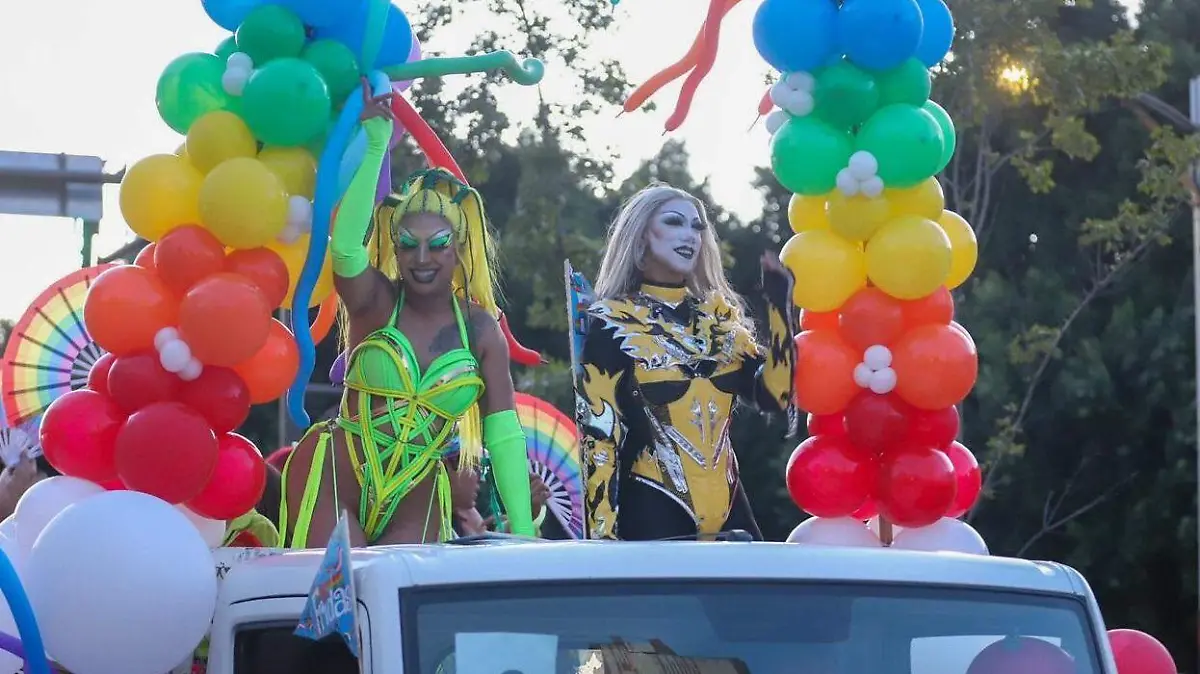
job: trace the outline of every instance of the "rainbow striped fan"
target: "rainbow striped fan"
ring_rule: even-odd
[[[0,366],[0,398],[8,425],[15,427],[37,422],[53,401],[66,393],[86,387],[89,371],[105,351],[93,341],[84,324],[83,310],[87,292],[95,278],[115,264],[107,264],[82,269],[71,273],[51,285],[36,298],[13,329]]]
[[[515,408],[525,433],[531,471],[539,476],[549,489],[551,494],[547,507],[563,526],[564,530],[577,540],[584,537],[584,509],[583,486],[579,458],[579,435],[576,425],[565,415],[545,400],[523,393],[515,393]]]

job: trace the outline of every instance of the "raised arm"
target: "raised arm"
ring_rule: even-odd
[[[479,309],[472,309],[471,321],[480,359],[481,373],[485,383],[485,393],[481,402],[483,442],[491,462],[493,479],[505,510],[512,533],[532,537],[536,535],[531,510],[530,480],[525,436],[514,406],[514,386],[511,376],[508,344],[497,320]]]
[[[620,350],[611,330],[598,319],[593,319],[585,338],[580,361],[581,371],[577,385],[577,422],[581,433],[582,455],[586,471],[585,504],[588,537],[595,539],[616,539],[618,535],[619,490],[621,475],[620,460],[626,429],[619,391],[627,385],[628,359]]]
[[[764,411],[782,412],[786,414],[790,425],[795,421],[795,410],[793,390],[795,360],[794,329],[792,306],[792,275],[785,269],[781,268],[774,256],[763,256],[762,289],[766,305],[766,320],[768,333],[762,341],[763,346],[759,357],[745,360],[743,370],[744,382],[742,388],[742,395]]]
[[[390,283],[384,274],[370,265],[365,241],[371,226],[375,203],[376,187],[387,152],[393,126],[390,109],[387,105],[388,96],[369,98],[369,88],[363,87],[365,96],[362,126],[368,140],[366,152],[348,187],[339,207],[330,240],[330,246],[335,287],[351,318],[374,312],[385,304],[390,312],[392,298],[388,289]]]

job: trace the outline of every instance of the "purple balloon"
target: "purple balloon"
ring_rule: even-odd
[[[0,650],[3,650],[17,657],[25,659],[25,652],[22,643],[17,637],[0,631]]]
[[[376,204],[380,203],[387,196],[392,192],[391,149],[385,155],[377,184],[375,199]]]
[[[343,385],[346,371],[346,363],[347,353],[343,351],[337,358],[333,364],[329,372],[330,382],[336,385]]]
[[[411,63],[420,60],[422,57],[421,45],[418,37],[414,33],[412,41],[412,47],[406,63]],[[393,83],[393,89],[397,92],[403,92],[412,86],[413,80],[407,80]]]

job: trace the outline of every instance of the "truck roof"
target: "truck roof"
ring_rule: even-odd
[[[936,584],[1072,595],[1084,593],[1077,573],[1057,563],[975,555],[807,546],[782,543],[638,542],[565,541],[561,542],[494,542],[470,545],[427,545],[385,546],[354,550],[351,555],[356,584],[370,583],[399,588],[569,580],[722,579]],[[224,566],[221,601],[228,603],[267,596],[306,596],[325,551],[244,550],[240,560],[233,549],[223,562],[218,554],[218,566]]]

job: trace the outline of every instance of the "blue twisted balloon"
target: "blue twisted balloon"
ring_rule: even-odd
[[[0,588],[13,616],[24,651],[24,671],[28,674],[52,674],[38,625],[27,595],[12,562],[4,552],[0,549]]]

